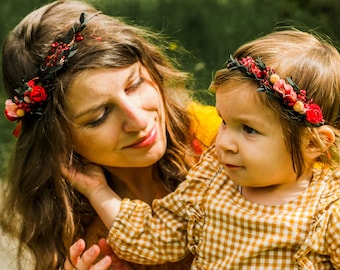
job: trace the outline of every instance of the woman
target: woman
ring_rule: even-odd
[[[69,253],[69,247],[80,237],[90,246],[108,233],[87,200],[70,186],[61,173],[60,164],[66,162],[80,167],[89,163],[99,164],[104,168],[109,185],[121,196],[148,201],[162,197],[174,189],[181,182],[203,148],[211,143],[219,121],[213,109],[192,103],[185,89],[187,74],[178,71],[164,54],[157,36],[145,30],[129,25],[99,12],[88,4],[74,1],[56,1],[40,8],[27,15],[8,36],[3,47],[3,72],[4,84],[10,98],[6,102],[5,116],[12,121],[18,121],[16,132],[18,137],[11,161],[1,222],[4,230],[19,238],[19,258],[25,248],[30,251],[35,262],[34,270],[62,268]],[[185,269],[190,263],[191,257],[176,265],[155,266],[156,269]],[[200,119],[209,125],[203,131]],[[196,131],[202,132],[202,138]]]

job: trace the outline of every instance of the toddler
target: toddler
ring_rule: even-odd
[[[71,181],[89,200],[110,230],[108,240],[114,252],[124,259],[142,264],[156,264],[183,259],[189,251],[195,255],[191,269],[340,269],[340,196],[339,143],[340,55],[334,47],[311,34],[296,30],[285,30],[272,33],[241,46],[227,62],[225,68],[218,71],[211,86],[216,93],[216,108],[222,120],[214,146],[209,148],[175,191],[162,199],[154,200],[152,207],[139,200],[120,199],[107,185],[100,170],[92,166],[81,172],[74,169],[65,170],[65,174]]]

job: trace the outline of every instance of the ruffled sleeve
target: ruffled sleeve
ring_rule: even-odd
[[[215,176],[219,167],[214,155],[214,149],[212,146],[201,158],[198,164],[191,169],[185,181],[180,184],[176,191],[161,199],[154,200],[153,205],[153,212],[148,204],[138,200],[132,201],[126,198],[122,201],[120,213],[114,222],[112,227],[109,233],[108,242],[112,247],[115,253],[126,260],[142,264],[157,264],[168,262],[177,261],[185,257],[189,250],[195,253],[200,241],[200,234],[204,225],[204,211],[203,207],[205,195],[209,187],[212,180]]]
[[[340,198],[338,198],[338,200],[334,202],[330,209],[329,210],[330,213],[328,227],[325,238],[326,239],[327,253],[330,254],[330,260],[335,269],[340,269]]]
[[[298,263],[301,269],[311,270],[318,269],[314,260],[313,262],[313,254],[324,254],[331,263],[331,264],[334,269],[340,269],[340,189],[340,171],[335,171],[326,176],[326,180],[322,186],[325,190],[319,200],[318,207],[309,231],[309,234],[295,255],[294,258]]]

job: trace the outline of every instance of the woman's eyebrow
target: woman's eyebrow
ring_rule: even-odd
[[[94,107],[88,108],[83,111],[78,113],[79,114],[76,114],[72,117],[73,121],[78,119],[79,118],[83,117],[83,116],[92,112],[94,112],[100,109],[103,105],[104,104],[100,104],[95,106]]]
[[[72,119],[75,120],[89,113],[94,112],[100,109],[103,105],[101,104],[95,106],[90,108],[86,108],[85,110],[81,111],[73,116]],[[126,79],[126,81],[129,81],[138,71],[140,74],[140,65],[136,65],[135,67],[131,69]]]

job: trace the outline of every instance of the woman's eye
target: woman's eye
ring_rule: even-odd
[[[253,134],[258,133],[256,130],[246,125],[243,126],[243,131],[249,134]]]
[[[107,118],[111,110],[109,107],[106,107],[103,114],[98,118],[85,124],[86,127],[96,127],[102,124]]]
[[[139,79],[134,83],[126,88],[126,92],[129,92],[134,90],[138,88],[144,81],[145,80],[141,77],[139,77]]]

